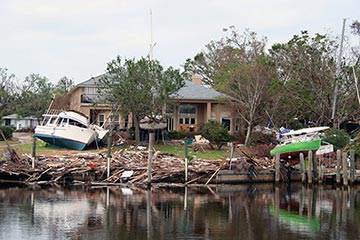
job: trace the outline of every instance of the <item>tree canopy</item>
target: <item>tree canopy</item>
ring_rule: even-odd
[[[114,109],[119,109],[124,114],[132,113],[134,119],[136,140],[139,141],[139,121],[146,116],[151,118],[162,114],[164,107],[167,102],[170,95],[175,92],[184,85],[184,80],[179,71],[171,67],[165,69],[158,61],[145,58],[140,58],[139,60],[131,59],[122,60],[119,56],[117,58],[108,63],[106,75],[100,80],[99,90],[105,97],[107,101],[112,103]]]

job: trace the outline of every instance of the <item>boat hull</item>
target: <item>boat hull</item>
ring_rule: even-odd
[[[71,126],[63,127],[41,126],[37,126],[35,130],[34,136],[50,144],[62,147],[78,150],[82,150],[89,145],[95,140],[96,136],[96,132],[90,129],[82,128]]]
[[[64,138],[51,135],[41,134],[34,134],[34,137],[38,138],[52,145],[53,145],[65,148],[77,150],[84,150],[87,145],[86,143],[81,142],[74,140]]]
[[[319,149],[321,145],[321,141],[320,139],[316,139],[316,140],[307,141],[294,143],[283,145],[279,145],[277,146],[273,149],[270,152],[271,155],[274,156],[278,154],[283,155],[292,155],[302,153],[300,152],[314,151]]]

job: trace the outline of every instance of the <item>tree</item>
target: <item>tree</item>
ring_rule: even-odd
[[[9,114],[14,108],[14,107],[13,103],[16,97],[16,90],[15,92],[16,87],[14,81],[15,75],[13,74],[9,74],[7,68],[0,68],[0,116],[2,116],[5,114]]]
[[[207,45],[206,50],[195,56],[194,60],[188,60],[184,70],[197,73],[202,72],[207,80],[207,83],[211,85],[216,89],[231,97],[226,99],[233,107],[246,124],[246,133],[245,144],[249,144],[250,135],[255,122],[265,112],[260,110],[260,106],[265,104],[266,95],[268,95],[268,90],[275,76],[274,68],[265,52],[265,47],[266,39],[258,37],[256,33],[247,30],[241,34],[235,27],[232,26],[228,29],[223,29],[228,34],[217,42],[213,41]]]
[[[311,37],[307,31],[302,31],[300,35],[295,35],[291,40],[286,43],[280,44],[274,44],[270,50],[270,55],[272,60],[276,66],[279,83],[283,91],[281,91],[281,105],[274,108],[272,114],[277,115],[273,112],[281,112],[276,120],[279,124],[283,124],[294,118],[303,120],[311,125],[327,125],[332,123],[331,114],[333,91],[336,81],[339,86],[336,120],[337,124],[355,113],[356,108],[353,108],[354,94],[349,90],[350,85],[352,86],[346,67],[345,62],[342,62],[340,74],[336,75],[336,62],[335,58],[338,44],[327,35],[316,34]]]
[[[40,118],[46,111],[49,105],[53,95],[54,86],[47,77],[42,76],[38,74],[31,74],[25,78],[24,85],[22,86],[20,94],[17,100],[17,110],[18,114],[23,115],[31,115]]]
[[[99,90],[105,97],[106,101],[111,103],[114,109],[119,109],[124,114],[132,113],[135,127],[135,137],[137,145],[140,139],[139,121],[145,117],[152,119],[157,115],[161,115],[165,105],[168,101],[168,97],[184,85],[184,80],[178,70],[171,68],[164,69],[158,61],[142,58],[138,60],[132,59],[127,59],[123,60],[119,57],[108,63],[107,72],[100,81]]]
[[[73,80],[65,76],[60,79],[59,80],[55,87],[55,92],[61,95],[65,94],[69,92],[74,88],[74,84]]]

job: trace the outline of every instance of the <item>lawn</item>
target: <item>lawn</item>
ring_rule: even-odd
[[[229,151],[225,149],[221,150],[214,150],[200,151],[194,152],[190,146],[188,152],[190,157],[201,159],[215,160],[220,159],[224,159],[229,157]],[[80,151],[66,149],[51,145],[49,145],[42,141],[37,141],[36,149],[36,153],[40,155],[57,155],[66,154],[79,153]],[[164,153],[174,154],[176,156],[183,158],[184,156],[184,145],[173,145],[157,144],[154,149]],[[15,141],[9,141],[9,143],[18,153],[27,154],[32,154],[32,143],[22,143]],[[0,141],[0,152],[7,147],[4,141]],[[89,149],[81,152],[92,152],[97,151],[96,149]]]
[[[190,156],[200,159],[206,159],[211,160],[224,159],[229,157],[229,152],[226,150],[214,150],[200,151],[194,152],[190,146],[188,151]],[[159,144],[155,146],[155,149],[160,151],[160,152],[173,154],[179,157],[184,157],[184,146],[174,145],[167,145]]]

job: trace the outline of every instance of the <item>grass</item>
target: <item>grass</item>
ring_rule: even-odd
[[[49,145],[42,141],[37,141],[36,146],[36,154],[43,155],[56,155],[70,153],[75,153],[80,151],[66,149],[51,145]],[[24,154],[31,154],[32,152],[32,143],[22,143],[13,141],[9,141],[9,143],[13,149],[19,153]],[[6,148],[6,144],[4,142],[0,142],[0,152],[2,152]]]
[[[189,146],[188,150],[189,156],[193,158],[200,159],[215,160],[228,158],[230,153],[226,150],[214,150],[200,151],[194,152]],[[36,153],[40,155],[56,155],[77,153],[81,151],[71,150],[67,149],[47,144],[42,141],[37,141]],[[169,145],[159,144],[155,146],[155,149],[160,151],[164,153],[174,154],[175,156],[183,158],[184,156],[184,145]],[[9,141],[9,143],[18,153],[27,154],[32,154],[32,143],[21,143],[17,141]],[[6,148],[6,143],[0,140],[0,153]],[[92,152],[97,151],[96,149],[89,149],[81,152]]]
[[[203,151],[198,151],[196,152],[192,151],[191,147],[189,147],[188,151],[190,156],[195,158],[202,159],[213,160],[224,159],[230,156],[227,150],[209,150],[202,152]],[[179,157],[184,157],[184,146],[174,145],[166,145],[160,144],[155,146],[155,149],[165,153],[173,154]]]

